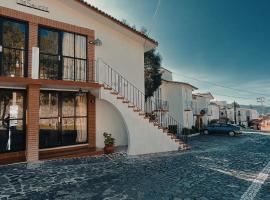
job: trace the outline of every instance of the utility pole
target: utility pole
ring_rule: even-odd
[[[261,115],[265,114],[264,113],[264,105],[263,105],[265,101],[265,98],[263,97],[258,97],[257,100],[257,102],[261,104]]]
[[[237,123],[236,120],[236,104],[235,100],[233,104],[234,110],[234,123],[236,124]]]

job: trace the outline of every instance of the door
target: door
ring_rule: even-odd
[[[86,93],[62,92],[53,92],[41,92],[40,99],[40,148],[50,148],[60,146],[64,146],[80,144],[87,143],[87,98]]]

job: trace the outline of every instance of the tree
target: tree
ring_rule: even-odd
[[[149,51],[144,54],[144,58],[145,76],[145,99],[147,99],[149,97],[153,96],[155,89],[156,91],[161,84],[161,72],[160,74],[161,61],[162,59],[159,53],[157,53],[155,49]]]

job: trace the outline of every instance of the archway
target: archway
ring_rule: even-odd
[[[97,148],[103,148],[104,146],[104,139],[103,134],[104,132],[111,133],[112,135],[115,139],[115,145],[118,149],[125,150],[129,147],[129,134],[127,126],[125,121],[122,115],[119,111],[114,105],[109,102],[105,100],[97,99],[96,104],[96,144]]]

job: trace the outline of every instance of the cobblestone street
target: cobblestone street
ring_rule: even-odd
[[[238,137],[218,136],[199,136],[189,140],[193,150],[186,152],[177,152],[134,157],[127,157],[121,154],[110,156],[91,157],[80,159],[70,159],[58,161],[50,161],[37,165],[29,166],[22,164],[0,167],[0,199],[92,199],[96,200],[103,199],[147,199],[151,200],[166,199],[170,200],[177,199],[199,199],[203,200],[210,199],[225,200],[236,199],[240,199],[270,160],[270,136],[257,134],[246,133]],[[259,190],[254,199],[270,199],[270,178],[268,177]]]

